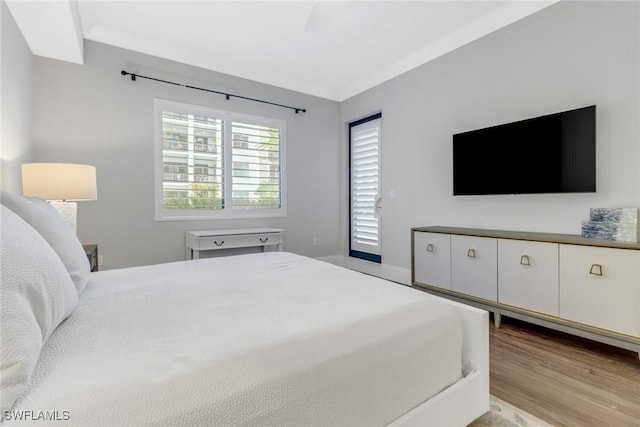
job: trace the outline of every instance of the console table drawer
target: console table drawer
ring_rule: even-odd
[[[203,237],[199,239],[199,250],[213,250],[231,248],[246,247],[259,246],[276,245],[282,243],[281,238],[282,237],[281,233],[264,233],[262,234],[232,235],[214,236]]]
[[[283,230],[279,229],[263,228],[257,228],[253,229],[239,229],[217,230],[189,231],[186,234],[186,259],[198,259],[200,256],[200,251],[205,251],[231,249],[239,248],[260,247],[264,251],[267,246],[276,246],[278,250],[282,250],[283,238]]]

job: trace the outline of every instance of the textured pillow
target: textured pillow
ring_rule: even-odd
[[[41,234],[57,254],[66,268],[79,294],[84,290],[90,275],[90,265],[86,253],[75,234],[55,209],[44,200],[35,198],[27,198],[7,192],[1,192],[0,199],[1,203],[19,216]]]
[[[44,343],[57,326],[72,313],[78,303],[78,296],[74,286],[61,260],[40,234],[6,207],[0,206],[0,399],[1,411],[8,410],[24,391]]]

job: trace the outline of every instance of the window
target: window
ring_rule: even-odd
[[[222,111],[165,100],[155,100],[157,138],[156,147],[156,219],[187,219],[285,216],[284,141],[285,123],[277,120]]]
[[[349,197],[350,201],[349,218],[350,225],[349,256],[381,263],[381,241],[380,237],[381,219],[380,141],[381,137],[381,113],[377,114],[349,124],[350,164],[350,180]]]

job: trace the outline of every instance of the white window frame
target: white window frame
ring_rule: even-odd
[[[286,217],[286,122],[281,120],[239,113],[163,99],[154,99],[154,159],[155,219],[159,221],[182,220],[228,219]],[[179,113],[190,114],[213,117],[224,121],[223,144],[223,167],[224,173],[223,192],[225,200],[223,208],[218,210],[163,209],[163,179],[162,114],[163,110]],[[280,132],[280,188],[281,204],[280,208],[254,209],[233,209],[232,192],[232,137],[231,122],[240,122],[278,128]]]

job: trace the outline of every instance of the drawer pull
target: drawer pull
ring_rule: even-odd
[[[220,241],[222,242],[214,241],[214,244],[219,247],[223,245],[224,244],[224,240]]]
[[[428,252],[434,252],[434,245],[430,243],[428,245],[427,243],[426,250]]]
[[[602,265],[600,264],[592,264],[590,270],[589,269],[589,274],[598,276],[602,276],[603,274],[602,269]]]
[[[259,237],[260,242],[265,243],[270,239],[267,237],[263,239],[261,236],[260,239]]]
[[[526,266],[530,266],[531,264],[530,259],[528,255],[522,255],[520,260],[520,264]]]
[[[468,249],[467,256],[471,258],[476,258],[476,250],[474,249]]]

